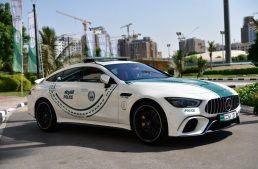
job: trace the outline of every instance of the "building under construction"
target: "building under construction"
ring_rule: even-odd
[[[148,59],[153,58],[157,58],[158,54],[157,47],[157,43],[153,41],[150,37],[145,37],[142,39],[138,39],[137,37],[133,37],[131,38],[127,38],[119,39],[118,42],[118,55],[120,55],[122,57],[128,57],[132,59],[139,59],[146,58]]]

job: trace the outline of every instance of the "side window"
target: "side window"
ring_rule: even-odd
[[[53,75],[46,80],[47,81],[52,82],[56,82],[61,80],[63,76],[63,71],[58,73]]]
[[[72,68],[58,73],[48,78],[47,81],[52,82],[100,82],[100,76],[105,73],[104,72],[96,68],[92,67],[78,67],[76,68]]]
[[[61,81],[64,82],[79,82],[82,76],[82,72],[81,69],[83,68],[79,67],[76,67],[78,68],[72,68],[64,71]]]
[[[96,68],[92,67],[86,67],[84,68],[83,68],[82,72],[82,76],[80,80],[82,82],[100,82],[100,77],[103,73],[104,75],[104,72]]]

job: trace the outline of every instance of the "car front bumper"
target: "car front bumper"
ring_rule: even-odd
[[[225,114],[218,114],[213,117],[208,117],[201,115],[197,115],[186,117],[181,123],[173,134],[170,134],[170,136],[189,136],[202,135],[210,131],[214,131],[219,130],[224,128],[234,126],[232,125],[238,124],[240,123],[239,112],[235,111],[234,112],[234,117],[230,119],[226,120],[220,117],[224,117]]]

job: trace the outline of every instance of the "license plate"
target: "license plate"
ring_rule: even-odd
[[[228,113],[220,115],[220,120],[221,122],[226,121],[228,121],[236,118],[237,117],[237,113],[235,112],[230,112],[232,113]]]

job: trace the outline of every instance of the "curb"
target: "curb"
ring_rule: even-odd
[[[200,80],[217,81],[258,81],[258,78],[200,78]]]
[[[1,141],[2,134],[6,126],[8,118],[12,115],[12,113],[16,111],[18,109],[23,107],[27,105],[27,102],[22,102],[18,104],[16,108],[10,108],[3,110],[0,111],[0,139]]]
[[[14,108],[11,108],[7,109],[4,111],[0,111],[6,113],[3,117],[2,115],[1,117],[2,113],[0,115],[1,116],[0,119],[1,120],[0,123],[0,139],[1,141],[2,134],[6,126],[8,118],[9,118],[14,111],[16,111],[16,109]]]
[[[1,124],[1,123],[5,122],[6,118],[9,114],[10,113],[16,110],[16,109],[21,108],[27,105],[27,102],[23,102],[19,103],[16,107],[17,108],[10,108],[2,110],[0,110],[0,126]]]
[[[243,105],[241,105],[241,113],[250,114],[252,114],[257,115],[258,113],[258,112],[255,111],[254,107]]]

